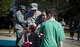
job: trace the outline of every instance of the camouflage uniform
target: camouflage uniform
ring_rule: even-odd
[[[17,43],[16,44],[21,47],[21,46],[24,42],[24,34],[23,36],[24,32],[24,26],[26,25],[23,25],[27,22],[24,20],[24,15],[19,9],[16,13],[15,20],[16,18],[16,22],[15,27],[16,31],[17,41],[16,40]]]

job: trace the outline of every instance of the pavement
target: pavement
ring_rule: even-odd
[[[76,38],[73,40],[68,39],[70,38],[66,38],[66,42],[65,40],[63,44],[64,44],[64,47],[80,47],[80,41],[77,41]]]
[[[2,46],[5,42],[5,41],[4,42],[3,44],[2,41],[3,40],[8,40],[9,41],[10,41],[9,43],[13,42],[12,41],[16,41],[16,38],[14,33],[13,32],[12,30],[10,34],[9,31],[10,30],[0,30],[0,44],[2,44]],[[65,45],[62,47],[80,47],[80,41],[77,41],[77,38],[73,38],[75,39],[73,40],[68,39],[71,37],[67,36],[66,35],[66,39],[63,44]],[[6,41],[6,42],[6,43],[8,42]],[[65,34],[66,34],[66,33],[65,32]],[[15,45],[15,42],[14,43]]]

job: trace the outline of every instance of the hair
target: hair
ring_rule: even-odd
[[[56,17],[57,15],[57,10],[54,8],[50,9],[49,9],[45,11],[48,17],[49,15],[50,13],[50,16]]]
[[[45,11],[42,11],[41,17],[42,16],[46,16],[46,15]],[[45,14],[42,13],[44,12]]]

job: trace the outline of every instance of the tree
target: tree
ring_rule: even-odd
[[[13,0],[0,0],[0,16],[7,16],[7,14],[8,14],[10,9],[12,6]]]
[[[0,29],[3,28],[8,28],[9,24],[10,24],[9,17],[9,12],[11,8],[13,5],[13,0],[0,0]]]

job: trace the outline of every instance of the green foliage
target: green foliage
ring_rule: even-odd
[[[9,9],[11,8],[13,0],[0,0],[0,16],[7,16],[8,12],[9,14]]]

